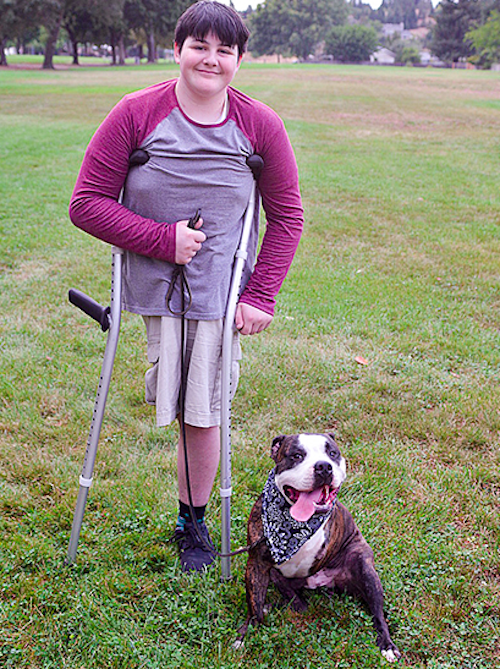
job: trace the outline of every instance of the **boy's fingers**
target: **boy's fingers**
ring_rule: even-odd
[[[242,335],[247,335],[258,334],[268,327],[273,320],[272,316],[252,306],[242,303],[237,306],[235,318],[235,325]]]
[[[200,217],[196,223],[195,224],[194,228],[191,228],[197,230],[202,227],[203,223],[203,218]],[[189,219],[183,219],[177,222],[179,223],[177,224],[187,227],[189,223]]]
[[[187,226],[189,222],[188,220],[181,220],[176,224],[185,229],[182,231],[184,239],[190,239],[200,243],[204,242],[206,239],[205,233],[198,229],[202,225],[201,221],[200,225],[196,224],[196,228],[194,229],[188,228]]]
[[[237,307],[235,317],[235,325],[237,330],[241,330],[241,327],[242,329],[244,323],[241,311],[241,305],[238,304]]]
[[[187,228],[188,220],[182,220],[177,222],[176,239],[176,243],[175,262],[178,264],[188,264],[191,260],[201,248],[203,243],[206,239],[206,235],[200,230]]]

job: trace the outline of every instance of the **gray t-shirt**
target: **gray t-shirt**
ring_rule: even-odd
[[[123,202],[127,208],[145,217],[170,223],[190,218],[199,207],[203,220],[203,232],[208,236],[201,249],[184,269],[194,298],[188,318],[203,320],[219,319],[225,314],[233,261],[241,234],[242,222],[254,181],[251,171],[246,164],[246,157],[253,152],[250,143],[232,119],[215,126],[199,125],[188,119],[177,106],[146,138],[141,147],[148,152],[150,159],[145,165],[131,169],[126,183]],[[165,299],[174,268],[172,264],[126,251],[124,258],[124,309],[144,315],[169,315]],[[244,285],[249,278],[254,261],[258,231],[258,212],[256,212],[249,247],[250,253],[245,270]],[[175,286],[171,304],[174,311],[180,311],[180,281]]]

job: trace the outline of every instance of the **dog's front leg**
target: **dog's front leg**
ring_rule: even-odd
[[[381,582],[373,562],[371,550],[369,554],[353,552],[355,556],[350,562],[350,578],[346,578],[345,587],[346,591],[364,601],[371,613],[375,630],[377,634],[377,644],[383,656],[390,662],[395,662],[400,658],[401,654],[397,647],[392,641],[383,609],[384,594]]]
[[[250,555],[247,564],[245,577],[248,611],[249,619],[253,620],[259,624],[263,622],[265,601],[270,578],[270,565],[262,562]]]
[[[259,624],[263,622],[265,601],[270,578],[270,565],[257,559],[251,552],[248,559],[245,576],[247,606],[248,608],[247,619],[238,631],[238,636],[232,647],[236,649],[242,646],[250,624]]]
[[[373,566],[369,565],[366,568],[366,588],[363,597],[370,611],[373,620],[373,624],[377,634],[377,644],[380,649],[383,656],[390,662],[394,662],[398,660],[401,655],[397,647],[392,641],[383,608],[383,589],[378,575]]]

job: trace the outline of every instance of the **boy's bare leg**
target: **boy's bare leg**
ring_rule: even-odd
[[[220,431],[218,426],[203,428],[186,425],[186,434],[190,483],[193,505],[197,507],[206,505],[210,496],[217,472],[220,456]],[[189,504],[189,497],[186,480],[185,465],[182,431],[181,431],[178,444],[178,476],[179,498],[185,505]]]
[[[220,447],[219,427],[202,428],[186,425],[186,434],[190,484],[193,507],[193,511],[198,522],[194,525],[188,507],[189,501],[189,496],[186,478],[183,437],[181,430],[178,446],[178,480],[180,507],[174,536],[178,543],[182,571],[200,571],[214,562],[215,555],[207,527],[203,521],[206,505],[209,499],[218,468]]]

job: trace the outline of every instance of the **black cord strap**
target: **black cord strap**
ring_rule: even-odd
[[[172,315],[181,317],[181,372],[179,402],[180,406],[179,417],[182,436],[184,461],[190,516],[198,538],[208,552],[217,557],[221,558],[232,557],[250,551],[265,539],[260,539],[250,545],[228,553],[221,553],[208,543],[199,530],[197,519],[195,514],[189,472],[185,417],[185,400],[187,381],[187,371],[185,361],[186,323],[185,316],[192,306],[192,296],[189,284],[184,270],[184,266],[176,264],[166,296],[167,306]],[[180,276],[181,308],[178,312],[172,309],[171,301],[175,285]],[[188,227],[193,228],[200,217],[200,209],[188,222]]]
[[[185,273],[184,266],[180,265],[176,265],[173,272],[168,290],[166,296],[167,307],[172,315],[184,317],[191,307],[192,305],[192,295],[189,283]],[[178,312],[172,307],[171,302],[176,283],[180,276],[181,308]],[[185,298],[187,295],[187,306]]]
[[[172,315],[184,317],[191,307],[192,305],[192,295],[189,283],[185,271],[185,266],[180,264],[176,264],[174,269],[166,296],[167,307]],[[175,311],[172,307],[171,302],[176,283],[180,276],[181,306],[181,311]],[[194,229],[201,216],[201,209],[198,209],[194,215],[189,220],[187,226],[189,228]],[[185,302],[185,295],[187,295],[187,306]]]

